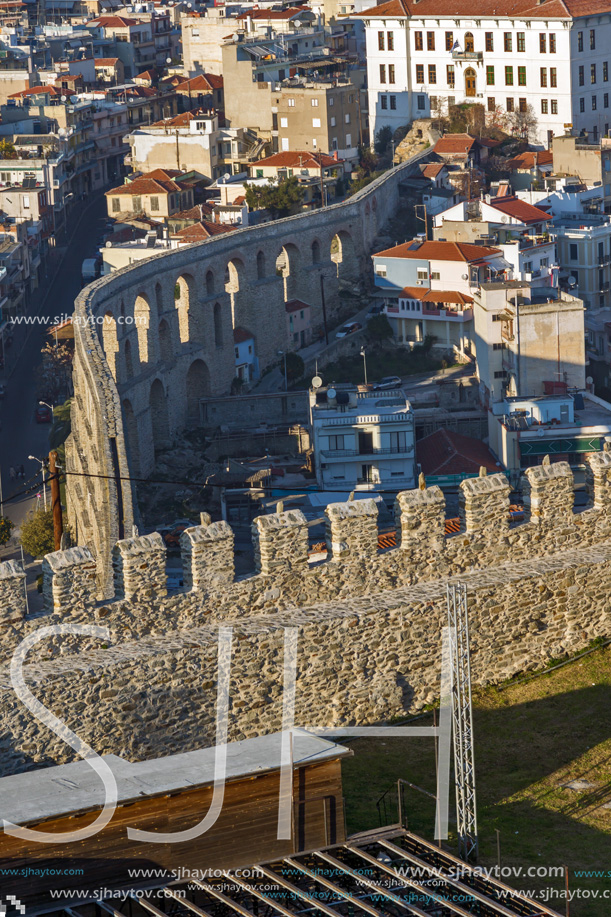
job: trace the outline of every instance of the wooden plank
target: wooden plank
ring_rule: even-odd
[[[323,912],[329,917],[338,917],[337,911],[333,910],[325,904],[316,900],[314,902],[311,897],[296,886],[286,880],[268,867],[264,866],[257,867],[269,878],[296,896],[307,902],[311,906]]]
[[[294,917],[294,912],[289,910],[269,896],[262,892],[255,886],[249,884],[244,879],[240,878],[229,872],[224,872],[225,877],[234,882],[244,889],[248,891],[248,893],[262,901],[272,908],[276,910],[285,917]]]
[[[329,880],[315,873],[303,864],[299,863],[291,858],[285,858],[284,862],[294,868],[300,871],[310,878],[327,888],[331,890],[345,900],[352,902],[373,917],[381,917],[381,913],[372,906],[350,894]]]
[[[320,851],[316,851],[316,855],[332,865],[336,868],[350,875],[357,880],[393,902],[403,909],[419,917],[427,917],[426,913],[415,905],[408,904],[392,892],[370,879],[357,872],[347,865],[343,863],[327,853]],[[381,867],[380,863],[372,857],[368,857],[374,865]],[[398,878],[395,873],[393,877]]]

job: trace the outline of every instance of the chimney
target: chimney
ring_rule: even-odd
[[[336,162],[338,161],[338,151],[336,150],[334,151],[333,152],[333,157]]]

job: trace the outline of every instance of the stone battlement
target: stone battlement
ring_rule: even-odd
[[[267,607],[285,608],[306,595],[312,601],[325,601],[391,586],[411,584],[442,576],[548,555],[562,549],[600,543],[611,537],[611,455],[607,452],[590,456],[587,479],[589,507],[574,513],[573,473],[566,462],[526,469],[523,480],[524,520],[511,523],[509,509],[510,487],[503,473],[466,480],[460,485],[460,531],[445,536],[445,499],[438,486],[399,493],[395,502],[396,548],[379,548],[377,503],[370,499],[331,504],[325,510],[326,559],[310,552],[306,517],[296,508],[255,518],[252,527],[255,568],[252,574],[235,577],[234,534],[226,522],[211,523],[208,517],[181,533],[180,544],[184,587],[168,593],[165,544],[159,533],[123,539],[113,547],[114,597],[104,604],[109,615],[147,604],[148,610],[134,611],[134,628],[149,626],[157,619],[167,621],[183,611],[197,619],[263,613]],[[97,603],[94,558],[86,546],[48,555],[43,562],[44,607],[48,614],[86,618]],[[22,573],[11,561],[0,565],[0,622],[13,626],[26,615]]]

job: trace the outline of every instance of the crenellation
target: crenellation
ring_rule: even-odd
[[[585,482],[589,505],[594,508],[609,513],[611,509],[611,452],[605,451],[598,453],[594,453],[589,456],[586,466]]]
[[[287,572],[304,573],[308,566],[308,531],[306,518],[300,510],[291,510],[254,518],[252,525],[252,533],[255,557],[256,572],[267,575]]]
[[[189,590],[205,590],[210,591],[233,582],[235,573],[234,550],[234,532],[226,521],[211,523],[207,514],[202,514],[202,524],[188,528],[180,535],[180,542],[183,570],[183,580],[185,588]]]
[[[147,599],[157,600],[167,594],[166,559],[166,548],[160,533],[156,533],[122,540],[116,543],[112,553],[116,596],[130,601]]]
[[[570,465],[566,462],[550,463],[526,469],[522,481],[522,493],[526,518],[531,524],[541,528],[559,528],[573,523],[574,487],[574,478]]]
[[[467,534],[484,536],[488,534],[503,537],[509,530],[509,496],[511,489],[509,482],[504,474],[493,475],[466,479],[459,485],[459,514],[461,521],[461,526]]]
[[[97,587],[97,564],[91,552],[87,547],[78,546],[64,551],[59,551],[46,555],[42,563],[43,585],[42,591],[44,608],[47,612],[68,611],[92,606],[96,603]]]
[[[325,511],[326,521],[325,525],[326,541],[329,554],[333,559],[357,563],[372,560],[378,553],[378,528],[377,524],[378,508],[373,498],[349,502],[329,504]]]
[[[445,497],[438,485],[427,488],[401,492],[397,495],[394,505],[394,513],[396,525],[396,545],[404,550],[423,551],[428,547],[436,552],[443,549],[445,529]]]
[[[0,625],[22,620],[26,613],[26,601],[25,596],[26,582],[26,576],[24,571],[15,560],[11,560],[0,563]]]

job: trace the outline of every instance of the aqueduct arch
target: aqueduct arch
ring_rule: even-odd
[[[188,370],[186,377],[186,387],[187,423],[191,426],[200,426],[200,417],[199,400],[210,395],[211,391],[210,378],[210,372],[205,362],[200,359],[196,359],[191,365]]]
[[[166,392],[163,383],[158,377],[153,382],[150,389],[149,402],[152,431],[153,445],[155,452],[168,447],[171,441],[170,436],[170,429],[168,408]]]

